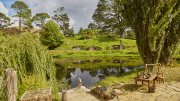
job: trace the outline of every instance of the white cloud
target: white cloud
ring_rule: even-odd
[[[8,9],[4,7],[3,3],[0,1],[0,12],[4,13],[7,17],[8,16],[9,10]]]
[[[29,7],[32,11],[32,15],[35,15],[37,13],[45,12],[52,16],[54,15],[54,12],[52,12],[56,10],[60,7],[64,7],[65,9],[65,11],[64,12],[68,14],[68,16],[70,19],[70,28],[73,27],[74,27],[75,33],[77,33],[79,31],[80,27],[87,28],[88,24],[93,21],[92,18],[93,13],[95,10],[97,6],[97,4],[99,0],[23,0]]]

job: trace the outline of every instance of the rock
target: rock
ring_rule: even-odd
[[[62,101],[67,101],[67,91],[65,89],[62,93]]]
[[[165,97],[161,95],[157,97],[156,100],[157,101],[167,101],[167,97],[166,99]]]
[[[91,93],[95,93],[95,87],[94,87],[92,88],[91,89]]]
[[[104,100],[104,95],[105,94],[101,93],[99,94],[100,98],[103,98]]]
[[[101,89],[102,93],[103,92],[107,91],[108,87],[104,85],[103,85]]]
[[[117,83],[119,82],[115,83],[115,86],[122,85],[124,84],[122,83]]]
[[[119,95],[124,93],[120,90],[116,89],[114,89],[111,94],[114,95]]]
[[[112,97],[110,93],[106,92],[104,93],[104,97],[107,101],[108,100],[112,99]]]

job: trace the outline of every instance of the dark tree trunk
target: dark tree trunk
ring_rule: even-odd
[[[21,17],[19,17],[19,35],[21,31]]]
[[[125,29],[119,29],[120,33],[120,39],[124,39]]]

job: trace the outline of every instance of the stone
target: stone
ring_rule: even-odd
[[[157,97],[156,100],[157,101],[167,101],[167,97],[166,99],[165,97],[161,95]]]
[[[81,88],[82,84],[82,82],[80,78],[78,78],[78,88]]]
[[[119,95],[124,93],[120,90],[116,89],[114,89],[111,94],[114,95]]]
[[[104,95],[105,94],[101,93],[99,94],[100,98],[103,98],[104,100]]]
[[[102,93],[103,92],[107,91],[108,87],[104,85],[103,85],[101,89],[102,89]]]
[[[117,83],[119,82],[115,83],[115,86],[123,85],[123,83]]]
[[[67,92],[68,91],[64,90],[62,92],[62,101],[67,101]]]
[[[106,92],[104,93],[104,97],[107,101],[108,100],[112,99],[112,97],[110,93]]]
[[[91,93],[94,93],[95,91],[95,87],[91,88]]]
[[[146,99],[148,101],[155,101],[156,96],[155,98],[155,96],[148,93],[142,94],[142,97],[139,99]]]

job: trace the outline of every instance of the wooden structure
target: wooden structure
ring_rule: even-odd
[[[7,97],[7,101],[16,101],[16,97],[18,89],[17,88],[17,72],[12,69],[13,68],[9,68],[4,70],[5,76],[5,82],[7,86],[6,89]]]
[[[151,68],[146,67],[149,65],[150,66],[157,66],[157,68],[153,67],[152,69],[152,73],[153,75],[157,75],[157,80],[156,78],[157,82],[161,83],[159,82],[163,82],[163,85],[165,80],[164,78],[163,71],[162,73],[162,68],[160,63],[156,63],[158,64],[145,64],[145,68],[144,73],[147,69],[148,71],[148,75],[150,72],[149,68],[150,69]]]
[[[144,81],[147,82],[148,82],[148,90],[150,93],[150,82],[153,81],[154,81],[154,87],[155,85],[156,75],[150,75],[152,76],[148,79],[141,79],[137,77],[133,78],[135,81],[136,89],[137,91],[137,81],[142,81],[142,86]]]
[[[26,91],[20,99],[19,101],[52,101],[52,92],[51,87],[48,88],[40,89],[28,91]]]

